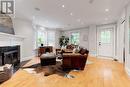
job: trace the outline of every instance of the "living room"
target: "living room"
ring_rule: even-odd
[[[79,1],[71,0],[23,0],[0,0],[1,5],[0,22],[0,83],[0,87],[17,87],[15,86],[24,87],[74,87],[109,87],[107,86],[116,87],[129,87],[130,75],[130,39],[130,35],[129,31],[130,27],[130,0],[81,0]]]

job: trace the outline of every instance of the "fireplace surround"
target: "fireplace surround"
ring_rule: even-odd
[[[0,65],[11,64],[15,66],[20,64],[20,45],[17,45],[13,46],[4,46],[0,47]]]

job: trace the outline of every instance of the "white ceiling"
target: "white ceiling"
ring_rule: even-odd
[[[130,0],[16,0],[16,17],[21,18],[23,18],[32,21],[37,24],[45,27],[52,28],[58,28],[67,29],[83,27],[87,26],[91,24],[102,24],[116,22],[121,12],[125,6]],[[41,10],[39,11],[35,10],[35,8],[39,8]],[[106,13],[105,9],[109,9],[108,13],[107,11]],[[61,6],[64,5],[64,8]],[[72,14],[72,15],[69,14],[73,13]]]

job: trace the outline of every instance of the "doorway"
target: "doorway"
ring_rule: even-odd
[[[112,58],[114,55],[114,27],[99,27],[97,30],[97,50],[98,56],[108,57]]]

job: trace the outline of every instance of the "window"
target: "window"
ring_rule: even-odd
[[[51,31],[49,31],[47,35],[47,44],[50,46],[55,46],[55,32]]]
[[[46,32],[42,30],[38,30],[37,33],[37,45],[38,47],[42,45],[40,44],[44,44],[45,46],[46,42]]]
[[[101,42],[104,43],[111,43],[111,31],[109,30],[105,30],[107,31],[102,31],[101,34]]]
[[[75,33],[71,33],[71,44],[78,45],[79,43],[79,39],[80,35],[79,32],[73,32]]]
[[[36,42],[37,40],[36,44],[37,42],[37,47],[41,46],[42,43],[44,46],[55,46],[55,32],[53,31],[48,31],[39,29],[38,31],[37,29],[37,38]]]

